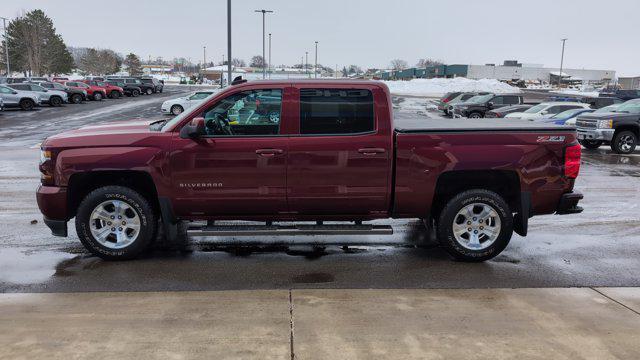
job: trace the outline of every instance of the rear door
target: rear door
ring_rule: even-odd
[[[290,139],[287,172],[287,188],[289,209],[294,214],[330,217],[338,215],[375,216],[387,213],[389,207],[391,152],[392,138],[387,100],[385,93],[377,87],[332,86],[328,87],[309,84],[294,85],[299,100],[297,112],[297,128]]]

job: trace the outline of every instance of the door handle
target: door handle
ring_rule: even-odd
[[[280,149],[258,149],[254,152],[256,152],[256,154],[264,157],[271,157],[277,155],[283,154],[284,152],[284,150]]]
[[[358,149],[358,152],[365,155],[372,155],[384,153],[387,151],[383,148],[360,148],[362,149]]]

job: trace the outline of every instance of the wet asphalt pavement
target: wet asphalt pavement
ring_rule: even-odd
[[[581,173],[575,188],[585,194],[583,214],[563,216],[542,216],[531,219],[529,236],[525,238],[515,235],[506,250],[493,260],[479,264],[455,263],[439,247],[416,247],[421,241],[418,222],[393,220],[395,235],[386,236],[306,238],[306,242],[369,243],[350,247],[329,246],[322,250],[307,245],[293,246],[243,246],[238,238],[196,240],[186,252],[155,251],[140,260],[124,262],[106,262],[88,254],[79,243],[71,221],[68,238],[53,237],[42,221],[35,200],[35,192],[38,182],[38,143],[46,136],[85,124],[141,118],[163,118],[159,109],[161,101],[187,93],[190,89],[168,86],[164,94],[67,106],[61,109],[44,108],[33,112],[10,111],[0,114],[0,292],[156,291],[187,290],[324,288],[483,288],[640,286],[640,152],[629,156],[614,155],[607,147],[584,152]],[[437,114],[425,110],[425,99],[403,98],[394,100],[397,114],[416,113],[432,116]],[[252,241],[274,242],[274,238],[253,238]]]

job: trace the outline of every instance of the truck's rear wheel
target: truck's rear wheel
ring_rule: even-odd
[[[81,202],[76,215],[76,229],[78,236],[85,247],[95,255],[107,260],[124,260],[134,258],[147,249],[154,238],[156,233],[157,223],[153,209],[147,200],[137,192],[129,188],[121,186],[105,186],[97,189],[88,194]]]
[[[508,205],[501,196],[491,191],[480,189],[464,191],[452,198],[441,211],[437,224],[437,235],[439,243],[445,248],[450,255],[459,260],[474,262],[484,261],[493,258],[503,251],[510,241],[513,230],[513,217]]]

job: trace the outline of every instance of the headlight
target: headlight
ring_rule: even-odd
[[[613,120],[611,119],[607,119],[609,120],[598,120],[597,123],[597,128],[604,129],[611,129],[612,127]]]
[[[40,164],[42,164],[52,159],[52,155],[51,151],[41,150],[40,155]]]

